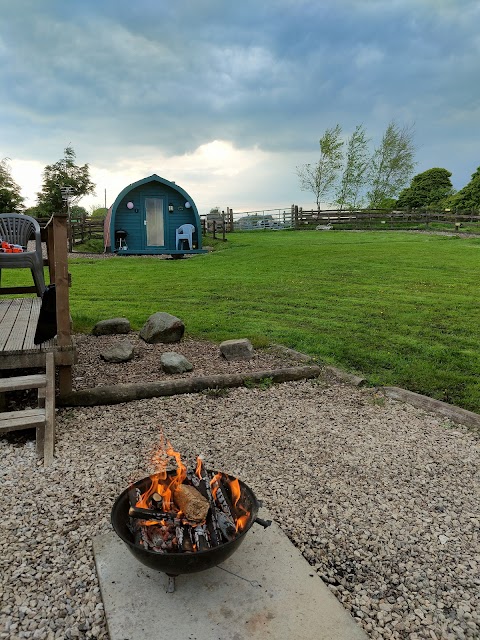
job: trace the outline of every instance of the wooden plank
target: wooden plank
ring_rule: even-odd
[[[8,412],[0,414],[0,433],[29,428],[36,428],[45,424],[45,410],[38,408],[36,409],[32,409],[20,411]]]
[[[46,355],[46,376],[47,382],[45,400],[45,417],[44,440],[44,465],[48,466],[53,462],[55,442],[55,365],[53,352]],[[37,456],[39,452],[37,447]]]
[[[40,349],[39,345],[35,345],[33,341],[35,335],[41,304],[41,298],[35,298],[31,300],[31,305],[27,329],[25,333],[24,342],[22,346],[22,351],[31,350],[39,351]]]
[[[0,351],[4,351],[5,347],[18,315],[20,309],[21,303],[21,299],[12,299],[6,313],[5,314],[0,325]]]
[[[21,300],[19,311],[12,330],[3,348],[4,352],[21,351],[24,345],[25,337],[29,322],[31,309],[32,303],[31,305],[32,300],[26,298]]]
[[[0,378],[0,393],[17,390],[21,390],[39,388],[45,387],[46,383],[46,379],[45,375],[40,374],[36,375],[29,375],[6,378]]]
[[[7,300],[0,300],[0,323],[1,323],[4,317],[7,312],[11,302],[11,298]]]

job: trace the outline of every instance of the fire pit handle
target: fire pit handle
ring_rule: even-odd
[[[272,521],[270,520],[265,520],[261,518],[257,517],[256,519],[255,517],[254,523],[256,523],[264,527],[265,528],[269,527],[272,523]]]

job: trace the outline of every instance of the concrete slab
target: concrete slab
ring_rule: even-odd
[[[367,640],[367,636],[331,593],[301,554],[274,522],[267,530],[254,525],[237,551],[223,564],[206,571],[177,577],[175,593],[166,593],[167,576],[143,566],[132,555],[125,544],[113,533],[96,537],[93,542],[96,565],[111,640],[279,640],[285,638],[292,640]]]

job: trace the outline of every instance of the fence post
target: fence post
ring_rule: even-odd
[[[216,222],[214,219],[212,222],[212,238],[215,239],[216,239]]]
[[[231,208],[227,207],[227,212],[228,228],[229,232],[233,232],[234,230],[233,211]]]
[[[222,211],[222,241],[226,242],[226,226],[225,213],[226,212]]]

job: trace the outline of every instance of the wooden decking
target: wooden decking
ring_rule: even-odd
[[[72,342],[66,346],[58,347],[56,338],[40,345],[35,345],[33,341],[36,329],[41,303],[41,298],[16,298],[14,299],[0,299],[0,369],[15,369],[45,367],[45,353],[54,351],[55,355],[55,365],[60,366],[70,366],[76,362],[76,351]]]

